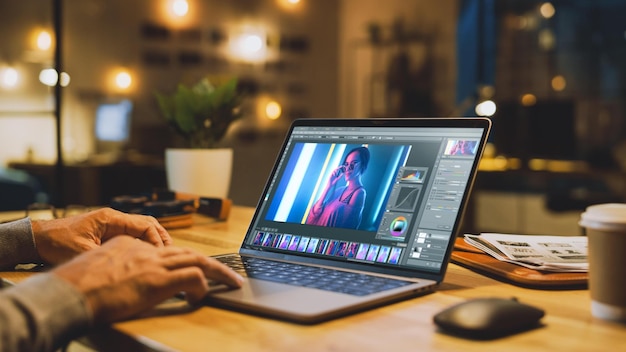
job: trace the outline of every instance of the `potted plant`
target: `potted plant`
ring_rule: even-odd
[[[166,173],[169,189],[179,192],[193,193],[200,196],[226,198],[229,190],[232,166],[233,152],[231,148],[219,148],[218,144],[225,136],[232,123],[242,117],[241,105],[243,101],[243,96],[237,89],[237,78],[232,78],[220,83],[214,84],[208,78],[204,78],[190,87],[180,83],[175,92],[170,95],[156,93],[157,102],[162,115],[173,129],[186,142],[186,148],[167,148],[165,154]]]

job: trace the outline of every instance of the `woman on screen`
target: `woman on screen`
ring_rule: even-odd
[[[314,204],[307,218],[306,223],[312,225],[333,227],[352,228],[357,229],[360,223],[366,196],[366,191],[361,181],[361,177],[367,168],[370,158],[370,153],[367,147],[358,147],[351,150],[347,155],[342,165],[333,171],[323,192],[319,199]],[[342,175],[346,182],[345,186],[340,187],[336,186]]]

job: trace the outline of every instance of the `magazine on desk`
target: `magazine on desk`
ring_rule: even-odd
[[[464,238],[465,242],[489,254],[499,260],[514,263],[531,269],[555,272],[588,272],[587,247],[587,236],[545,236],[487,233],[477,235],[466,234]]]

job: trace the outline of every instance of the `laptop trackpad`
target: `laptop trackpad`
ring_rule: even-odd
[[[270,297],[274,297],[282,294],[286,292],[290,292],[290,294],[295,290],[302,290],[301,287],[262,280],[247,278],[246,281],[242,287],[238,289],[232,289],[224,285],[212,287],[209,293],[209,297],[218,297],[240,301],[256,301]]]
[[[233,303],[238,302],[246,305],[250,303],[262,306],[274,306],[286,308],[296,301],[298,306],[302,306],[302,302],[309,302],[326,301],[325,305],[329,304],[333,306],[353,301],[356,298],[349,295],[340,294],[328,291],[314,289],[248,278],[242,288],[238,289],[231,289],[224,287],[216,290],[212,290],[208,297],[208,301],[227,302]],[[330,298],[330,302],[326,300]]]

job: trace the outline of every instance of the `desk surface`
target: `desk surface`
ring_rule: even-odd
[[[552,291],[527,289],[500,282],[480,275],[451,263],[444,281],[434,293],[316,325],[306,326],[252,316],[211,307],[203,307],[194,311],[172,315],[147,317],[116,324],[114,329],[157,350],[203,351],[210,350],[233,351],[256,350],[281,351],[394,351],[410,350],[431,351],[539,351],[565,351],[626,350],[626,326],[592,318],[590,314],[590,298],[587,290],[572,290]],[[468,298],[487,297],[516,297],[521,301],[544,309],[543,327],[497,340],[483,341],[465,340],[438,332],[432,321],[433,315],[444,308]],[[252,208],[234,207],[228,222],[218,222],[197,215],[194,227],[170,231],[177,245],[194,248],[208,255],[236,252],[253,212]],[[0,273],[4,278],[19,280],[25,273]]]

